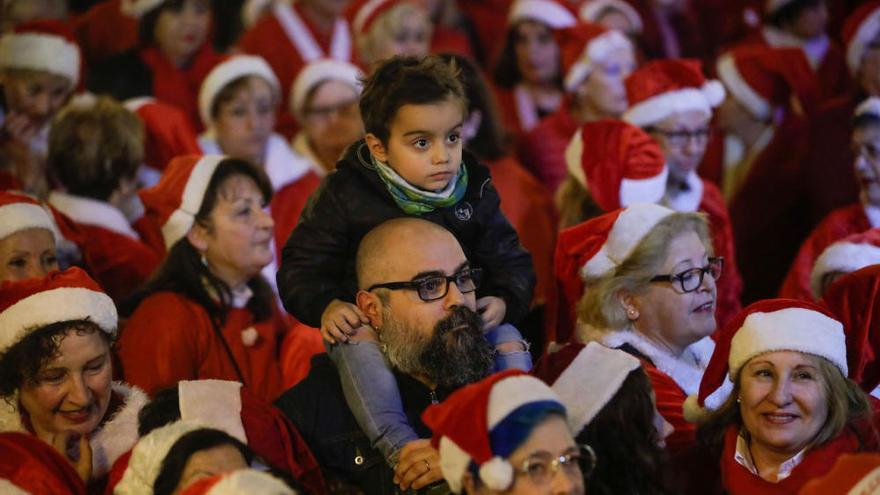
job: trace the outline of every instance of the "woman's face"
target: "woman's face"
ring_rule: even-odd
[[[702,160],[708,145],[710,116],[701,110],[689,110],[678,112],[652,125],[651,134],[660,146],[664,154],[670,174],[683,180],[692,172],[696,170]]]
[[[0,82],[2,86],[8,113],[22,115],[26,117],[31,127],[39,129],[46,125],[58,111],[67,101],[73,89],[72,82],[68,78],[58,75],[40,71],[8,70],[0,72]]]
[[[306,104],[302,125],[302,129],[312,146],[317,149],[338,149],[340,154],[345,147],[361,138],[363,134],[363,126],[358,105],[358,94],[354,88],[345,82],[329,80],[320,84],[312,93]]]
[[[211,9],[209,0],[186,0],[179,9],[163,8],[159,14],[153,33],[154,39],[160,50],[173,62],[178,65],[186,64],[207,39],[209,33],[211,21]]]
[[[617,30],[628,35],[635,35],[635,27],[626,16],[624,13],[614,8],[608,8],[606,12],[596,19],[597,23],[608,29]]]
[[[0,282],[22,280],[30,278],[41,277],[59,269],[56,253],[56,246],[54,236],[51,231],[41,228],[33,228],[14,233],[0,240]]]
[[[172,495],[177,495],[193,483],[200,479],[249,467],[246,459],[234,445],[225,444],[196,452],[190,456],[181,475],[180,480]]]
[[[383,60],[397,55],[416,56],[423,56],[428,54],[430,46],[430,41],[431,24],[426,12],[421,9],[413,9],[412,15],[408,15],[401,18],[399,23],[381,36],[375,48],[374,61]],[[375,29],[384,27],[384,23],[377,21]]]
[[[217,141],[224,154],[249,161],[256,164],[262,164],[266,146],[275,124],[275,111],[276,101],[271,86],[260,77],[249,77],[245,86],[241,87],[232,99],[221,104],[218,109],[214,124]]]
[[[546,84],[553,83],[559,76],[560,71],[559,48],[549,27],[539,22],[533,21],[523,21],[515,26],[515,43],[514,47],[518,69],[524,82],[535,84]]]
[[[828,415],[828,398],[827,385],[820,371],[818,357],[794,351],[781,351],[763,354],[753,358],[740,370],[740,411],[743,423],[751,438],[750,448],[754,451],[772,453],[779,455],[793,455],[809,445],[824,424]]]
[[[50,441],[53,435],[65,432],[84,434],[94,431],[102,421],[107,411],[111,395],[112,367],[109,344],[98,330],[89,332],[70,330],[61,339],[58,355],[47,362],[38,372],[34,379],[21,385],[19,398],[22,408],[28,415],[35,431],[40,438]]]
[[[513,486],[502,493],[513,495],[572,494],[585,494],[585,489],[583,473],[577,464],[560,465],[557,470],[551,466],[552,462],[565,454],[569,454],[579,451],[564,419],[560,416],[553,415],[548,417],[535,427],[526,441],[510,454],[508,460],[516,471]],[[546,469],[530,469],[530,471],[543,471],[540,477],[518,472],[527,461],[531,465],[539,467],[543,465]],[[488,490],[484,485],[475,493],[501,493]]]
[[[852,137],[852,146],[855,158],[854,167],[857,180],[859,184],[862,200],[871,205],[880,206],[880,125],[866,125],[854,129]]]
[[[210,224],[207,228],[197,225],[194,229],[197,244],[196,248],[203,253],[212,272],[227,283],[234,287],[244,283],[259,273],[261,269],[272,261],[273,253],[270,245],[273,233],[273,220],[266,210],[263,196],[256,184],[251,178],[243,175],[231,175],[219,186],[216,204],[209,216]]]
[[[642,293],[633,295],[633,305],[638,315],[633,324],[642,333],[655,338],[675,348],[682,349],[713,333],[715,329],[716,288],[715,281],[710,274],[706,274],[701,285],[695,291],[683,293],[677,282],[650,282]],[[693,268],[700,268],[708,266],[708,254],[706,248],[695,231],[687,230],[674,236],[669,244],[667,257],[659,269],[658,275],[675,275]]]
[[[576,91],[576,97],[587,106],[592,108],[595,112],[605,118],[619,118],[627,108],[628,104],[624,82],[627,77],[634,71],[636,64],[632,50],[625,48],[615,48],[610,54],[605,62],[597,62],[591,73],[578,87]]]

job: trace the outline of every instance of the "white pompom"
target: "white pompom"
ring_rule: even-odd
[[[500,491],[508,489],[513,482],[514,474],[513,467],[508,463],[506,459],[496,456],[486,462],[480,467],[479,472],[481,480],[485,483],[488,488]]]
[[[709,410],[699,404],[697,395],[689,395],[684,402],[682,408],[683,416],[685,420],[691,423],[696,423],[708,414]]]
[[[709,104],[713,107],[717,107],[724,100],[726,93],[724,86],[719,80],[708,80],[702,87],[702,92]]]

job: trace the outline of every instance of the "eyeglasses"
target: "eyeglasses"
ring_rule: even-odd
[[[650,133],[654,133],[662,135],[669,145],[677,147],[682,147],[686,145],[693,139],[698,143],[702,144],[707,142],[711,133],[708,127],[690,131],[686,130],[676,131],[669,131],[653,127],[650,127],[645,130]]]
[[[468,268],[449,276],[441,275],[433,275],[422,277],[406,282],[394,282],[375,284],[369,287],[368,291],[381,288],[395,290],[404,289],[417,291],[421,300],[428,302],[443,298],[448,294],[449,282],[454,282],[460,292],[465,293],[473,292],[479,287],[483,269],[477,268]]]
[[[357,115],[358,109],[358,99],[352,99],[330,105],[318,106],[307,108],[304,112],[306,118],[318,121],[325,121],[335,114],[341,117],[353,117]]]
[[[524,460],[520,468],[515,470],[519,473],[528,476],[534,485],[540,486],[549,484],[560,469],[568,476],[578,478],[588,479],[596,466],[596,453],[588,444],[584,444],[555,457],[545,452],[535,454]]]
[[[714,280],[718,280],[721,275],[724,263],[723,257],[714,257],[708,259],[709,265],[702,267],[692,268],[673,275],[658,275],[649,280],[652,282],[669,282],[673,283],[673,287],[679,287],[681,293],[687,293],[695,291],[702,285],[705,276],[708,272]]]

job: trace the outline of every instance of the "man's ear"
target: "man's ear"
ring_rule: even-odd
[[[207,250],[208,244],[208,231],[204,226],[194,223],[193,227],[187,232],[186,237],[190,243],[198,252],[203,253]]]
[[[377,136],[371,133],[367,133],[365,136],[365,140],[367,144],[369,150],[372,155],[378,160],[382,162],[387,162],[387,151],[384,144],[382,142]]]
[[[379,296],[371,292],[364,290],[360,290],[356,295],[356,304],[358,307],[370,321],[370,325],[375,329],[381,328],[382,324],[382,311],[383,305]]]

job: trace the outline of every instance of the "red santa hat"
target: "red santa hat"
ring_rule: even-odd
[[[612,60],[614,52],[621,49],[633,51],[632,43],[625,35],[618,31],[608,29],[598,24],[590,23],[580,23],[575,26],[558,31],[556,35],[560,50],[564,79],[563,84],[566,91],[574,92],[577,88],[590,74],[594,69],[597,63],[604,63]]]
[[[167,0],[121,0],[120,11],[129,16],[136,19],[139,19],[152,10],[162,5]]]
[[[880,229],[871,229],[867,231],[849,236],[828,246],[816,260],[810,277],[811,289],[815,298],[820,300],[823,290],[823,279],[828,274],[835,273],[851,273],[869,265],[880,264]]]
[[[873,391],[880,383],[880,353],[880,307],[877,303],[880,298],[880,265],[872,265],[843,276],[829,286],[823,298],[823,302],[842,323],[845,328],[849,377],[858,384],[867,392]]]
[[[115,335],[118,319],[114,303],[104,292],[97,283],[78,267],[73,267],[63,272],[53,272],[45,277],[3,283],[0,287],[0,355],[31,333],[49,324],[74,320],[87,320],[95,324],[107,334]]]
[[[262,57],[251,55],[235,55],[214,67],[203,81],[199,93],[199,111],[203,124],[207,127],[211,127],[212,123],[211,109],[218,94],[229,84],[237,79],[247,76],[259,77],[267,82],[276,96],[280,95],[280,84],[275,74],[269,65]]]
[[[269,474],[252,469],[242,469],[228,473],[224,473],[196,481],[181,492],[181,495],[295,495],[296,492],[289,487],[283,482]]]
[[[173,159],[164,172],[158,184],[151,188],[141,191],[140,196],[149,215],[154,217],[161,230],[166,249],[170,249],[175,243],[186,235],[194,224],[195,216],[201,207],[209,183],[219,163],[227,157],[221,155],[187,155]]]
[[[747,46],[732,50],[720,57],[717,66],[719,78],[723,81],[730,94],[754,116],[760,119],[769,119],[773,114],[774,108],[786,105],[793,98],[797,100],[802,108],[808,112],[815,102],[818,85],[815,73],[801,48],[779,48],[760,46]]]
[[[596,342],[585,344],[572,344],[558,351],[545,356],[533,374],[550,384],[565,406],[571,431],[577,436],[615,396],[630,373],[641,366],[640,361],[626,352],[608,348]]]
[[[547,25],[552,29],[560,29],[574,26],[577,22],[577,18],[570,8],[566,4],[564,0],[514,0],[508,12],[507,23],[509,27],[523,21],[537,21]]]
[[[87,489],[69,461],[51,446],[32,434],[17,432],[5,432],[0,434],[0,470],[0,493],[8,495],[41,494],[55,494],[84,495]]]
[[[202,429],[207,427],[199,423],[188,421],[177,421],[156,429],[139,439],[133,450],[121,480],[114,488],[113,493],[117,495],[141,495],[147,493],[153,493],[154,484],[160,472],[164,460],[176,442],[189,433]]]
[[[862,60],[867,49],[880,32],[880,1],[871,1],[860,6],[849,15],[844,23],[842,31],[842,39],[846,49],[846,59],[848,68],[853,76],[857,76]]]
[[[601,17],[605,15],[610,11],[615,11],[621,13],[633,27],[634,32],[641,34],[643,27],[643,23],[641,17],[633,7],[623,0],[589,0],[581,6],[579,13],[579,17],[581,21],[594,23],[598,23]]]
[[[847,495],[877,495],[880,491],[880,454],[874,453],[848,453],[839,455],[834,465],[824,476],[810,480],[802,488],[798,495],[824,495],[833,493]]]
[[[56,242],[63,239],[51,214],[38,200],[24,194],[7,191],[0,191],[0,239],[3,239],[15,233],[29,229],[41,228],[51,231]]]
[[[124,105],[131,111],[137,114],[143,123],[145,132],[144,147],[144,163],[155,170],[162,171],[174,157],[201,153],[196,134],[187,116],[176,107],[159,101],[152,97],[139,97],[125,101]]]
[[[491,376],[473,384],[461,388],[440,404],[430,406],[422,415],[424,422],[433,432],[431,443],[439,452],[442,472],[452,492],[461,493],[464,474],[475,464],[480,479],[490,490],[507,490],[514,481],[514,468],[506,459],[527,437],[534,425],[525,425],[516,420],[523,418],[523,412],[554,411],[564,415],[565,409],[557,396],[544,382],[519,370],[509,370]]]
[[[357,94],[361,93],[363,73],[358,67],[348,62],[332,59],[320,59],[309,63],[299,72],[292,85],[290,95],[290,111],[297,119],[302,119],[307,95],[320,83],[330,80],[340,81],[351,86]]]
[[[698,61],[689,59],[665,59],[650,62],[639,68],[628,77],[625,82],[629,107],[622,117],[626,121],[641,127],[649,126],[677,113],[696,110],[710,117],[713,109],[723,101],[725,94],[723,85],[718,80],[706,80]]]
[[[684,418],[694,423],[709,410],[717,409],[727,398],[741,368],[752,358],[769,352],[784,351],[795,351],[825,358],[839,369],[845,377],[848,371],[844,330],[842,324],[828,311],[813,303],[791,299],[769,299],[756,302],[746,307],[730,321],[718,336],[713,354],[704,373],[697,396],[689,396],[683,406]]]
[[[639,128],[618,120],[603,120],[582,125],[574,135],[566,151],[566,160],[569,173],[584,187],[589,190],[593,198],[604,211],[610,211],[637,203],[658,203],[665,194],[668,173],[663,153],[656,141]]]
[[[349,20],[354,35],[359,36],[369,32],[375,22],[384,14],[399,5],[406,3],[422,8],[421,4],[415,0],[353,0],[346,9],[346,16]]]
[[[5,34],[0,39],[0,69],[24,69],[45,72],[65,77],[70,80],[74,88],[79,83],[81,66],[80,50],[71,31],[65,24],[57,20],[40,20],[23,23],[17,26],[14,32]]]

